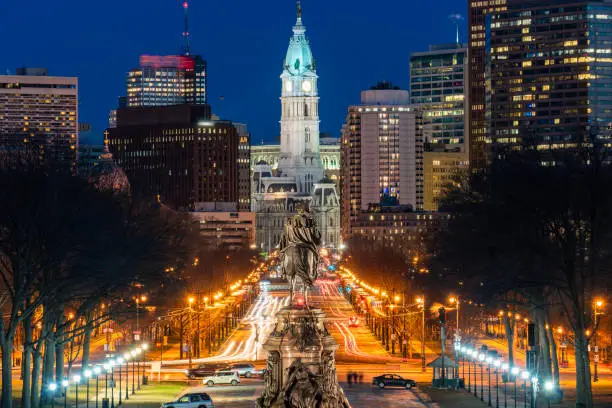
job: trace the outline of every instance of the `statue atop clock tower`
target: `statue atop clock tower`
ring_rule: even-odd
[[[283,72],[281,76],[282,86],[281,103],[282,107],[281,122],[281,145],[278,169],[283,176],[296,178],[298,192],[310,194],[315,183],[323,179],[324,171],[320,158],[319,147],[319,121],[316,65],[311,51],[309,42],[305,34],[306,29],[302,22],[302,10],[300,1],[298,0],[297,9],[297,19],[289,45],[284,63]]]

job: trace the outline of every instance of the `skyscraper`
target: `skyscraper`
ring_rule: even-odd
[[[297,11],[297,20],[293,28],[293,35],[290,40],[281,77],[281,141],[278,167],[275,175],[270,164],[263,161],[256,164],[253,171],[253,193],[252,208],[256,215],[256,243],[261,250],[270,251],[278,245],[282,233],[285,220],[297,212],[299,206],[309,207],[317,224],[321,230],[323,246],[337,249],[340,241],[340,218],[339,199],[333,181],[324,178],[324,171],[321,161],[319,146],[319,130],[317,74],[315,62],[302,20],[302,8],[298,0]]]
[[[126,79],[127,95],[127,107],[164,106],[184,104],[193,104],[202,105],[207,103],[207,63],[199,56],[182,55],[158,56],[142,55],[140,59],[139,67],[129,71]]]
[[[64,164],[75,171],[78,145],[78,78],[49,76],[46,69],[19,68],[16,75],[0,75],[0,149],[26,149],[33,153],[41,160]]]
[[[470,114],[471,166],[476,169],[485,168],[490,158],[489,147],[510,146],[514,148],[528,147],[544,150],[574,147],[594,135],[599,138],[612,139],[612,106],[609,96],[612,89],[612,47],[612,0],[553,0],[546,2],[530,0],[501,0],[496,1],[471,1],[470,6]]]
[[[408,104],[409,92],[395,88],[387,83],[381,83],[371,89],[362,92],[362,104],[349,107],[342,137],[342,160],[341,179],[343,203],[342,221],[344,234],[350,237],[362,213],[380,212],[383,207],[391,207],[402,208],[406,211],[423,210],[423,155],[422,112]]]
[[[424,197],[423,210],[428,211],[437,211],[439,207],[438,202],[446,184],[452,183],[459,174],[466,171],[468,163],[469,139],[466,135],[468,55],[466,46],[461,43],[431,46],[428,52],[412,53],[410,63],[411,103],[423,111],[423,135],[425,140],[423,157],[424,177],[423,183]]]
[[[137,194],[156,197],[162,202],[176,209],[192,211],[200,207],[212,206],[208,203],[226,203],[223,207],[236,211],[238,199],[238,154],[239,139],[237,130],[230,121],[214,121],[210,119],[210,110],[208,106],[179,105],[167,107],[124,108],[118,110],[117,128],[107,129],[106,141],[117,162],[125,171],[131,184],[132,191]]]
[[[612,139],[612,0],[564,1],[559,0],[544,2],[507,0],[507,10],[492,12],[487,23],[490,28],[490,112],[490,134],[494,145],[533,147],[542,150],[570,148],[588,140],[591,134],[596,134],[598,138]]]
[[[488,125],[487,112],[490,112],[490,98],[487,98],[487,52],[488,46],[486,38],[488,22],[490,22],[490,13],[505,10],[507,0],[469,0],[468,7],[468,21],[469,27],[468,31],[469,41],[468,53],[469,59],[469,72],[468,113],[467,117],[470,161],[470,168],[475,170],[486,168],[488,161],[488,150],[491,142],[490,129]]]
[[[448,151],[467,151],[466,140],[466,123],[465,116],[468,60],[467,55],[467,48],[462,44],[445,44],[430,47],[429,51],[412,53],[410,60],[410,104],[419,106],[423,113],[423,135],[425,143],[443,145]]]
[[[251,168],[250,164],[251,160],[251,148],[250,143],[251,135],[247,128],[247,124],[238,123],[234,123],[239,138],[238,153],[238,199],[237,210],[243,212],[249,212],[251,209]]]

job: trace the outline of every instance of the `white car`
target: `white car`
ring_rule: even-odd
[[[160,408],[215,408],[212,400],[208,394],[199,392],[201,393],[192,393],[186,394],[182,396],[176,401],[162,404]]]
[[[203,384],[210,386],[213,386],[217,384],[226,384],[237,385],[240,383],[240,379],[238,375],[235,371],[220,371],[211,376],[203,377]]]

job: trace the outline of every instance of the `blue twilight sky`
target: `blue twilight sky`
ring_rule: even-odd
[[[179,0],[0,0],[0,74],[13,73],[18,66],[48,67],[50,75],[78,76],[80,88],[80,122],[92,123],[98,143],[107,124],[108,111],[116,106],[117,97],[125,93],[125,73],[137,65],[140,54],[173,54],[181,51],[182,41],[183,11]],[[349,104],[359,103],[360,91],[383,79],[407,89],[409,78],[409,56],[411,52],[427,50],[429,44],[455,42],[455,29],[448,16],[452,13],[466,14],[467,0],[423,0],[303,0],[304,20],[319,74],[321,131],[338,136]],[[295,0],[190,0],[190,31],[192,35],[192,53],[202,55],[209,63],[209,103],[222,118],[247,123],[255,143],[275,141],[279,131],[281,85],[279,78],[295,15]],[[462,21],[461,37],[465,41],[466,23]]]

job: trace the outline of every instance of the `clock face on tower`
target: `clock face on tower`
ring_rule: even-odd
[[[302,83],[302,90],[305,92],[310,92],[312,89],[312,82],[309,80],[304,80]]]
[[[291,81],[285,81],[284,87],[287,92],[291,92],[293,88],[293,85]]]

